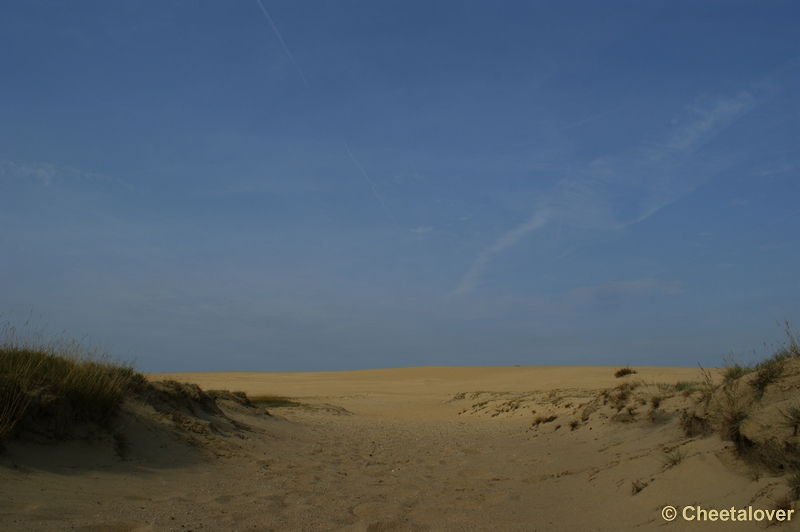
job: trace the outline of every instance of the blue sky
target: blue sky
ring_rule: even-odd
[[[763,343],[782,340],[781,320],[800,317],[800,10],[796,2],[310,2],[291,0],[72,2],[11,0],[0,4],[0,311],[12,323],[39,316],[49,331],[94,339],[144,371],[327,370],[430,365],[596,364],[607,365],[718,365],[729,353],[747,358],[763,354]]]

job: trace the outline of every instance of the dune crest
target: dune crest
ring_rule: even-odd
[[[117,421],[117,436],[46,445],[13,440],[0,458],[0,523],[4,530],[49,530],[72,527],[78,530],[611,530],[663,526],[663,507],[689,508],[691,516],[732,508],[771,511],[772,518],[795,507],[793,490],[798,438],[790,420],[800,384],[800,359],[790,358],[768,376],[755,370],[732,378],[722,372],[702,374],[695,368],[641,368],[618,379],[610,367],[411,368],[346,372],[279,374],[180,374],[151,376],[147,391],[127,399]],[[736,524],[742,530],[760,530],[767,522],[754,520]],[[670,525],[679,530],[694,524],[679,517]],[[726,523],[706,522],[712,529]]]

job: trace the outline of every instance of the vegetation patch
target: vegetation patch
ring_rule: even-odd
[[[786,411],[782,411],[781,414],[783,418],[782,427],[793,429],[793,435],[795,438],[798,434],[798,429],[800,426],[800,403],[795,403],[789,407]]]
[[[0,438],[23,432],[39,433],[50,439],[61,439],[72,431],[76,423],[92,422],[107,430],[126,394],[146,386],[146,379],[129,365],[111,360],[107,354],[98,355],[97,351],[86,348],[81,342],[66,339],[46,340],[41,333],[22,334],[7,322],[0,332]]]
[[[685,451],[679,449],[666,454],[662,461],[665,469],[669,469],[678,465],[683,461],[686,456]]]
[[[217,404],[217,400],[226,400],[251,409],[255,408],[244,392],[214,391],[205,392],[196,385],[172,380],[151,382],[129,364],[111,359],[107,353],[88,348],[84,342],[64,338],[48,339],[41,331],[29,330],[27,322],[20,330],[6,322],[0,330],[0,450],[4,439],[15,438],[49,442],[78,438],[94,437],[99,431],[107,433],[116,452],[122,457],[130,447],[128,435],[116,420],[127,400],[133,405],[147,405],[170,423],[180,439],[192,443],[202,443],[205,435],[237,431],[244,427],[226,416]],[[273,407],[300,404],[285,398],[265,395],[262,402]]]
[[[547,416],[543,415],[539,415],[533,420],[532,425],[532,427],[535,427],[539,425],[544,423],[548,423],[553,421],[558,418],[557,417],[556,415],[551,415]]]
[[[258,407],[269,409],[292,407],[300,407],[305,405],[288,397],[276,395],[262,395],[260,396],[255,396],[249,397],[249,401],[254,405]]]
[[[620,378],[628,375],[635,374],[638,372],[628,366],[624,367],[619,369],[615,371],[614,375],[616,378]]]

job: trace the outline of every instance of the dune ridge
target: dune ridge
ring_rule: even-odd
[[[719,529],[735,519],[744,531],[791,524],[800,493],[800,346],[787,327],[789,343],[755,365],[728,363],[721,369],[654,367],[426,367],[314,373],[200,373],[141,375],[129,368],[74,351],[74,343],[57,352],[23,342],[6,341],[1,352],[6,370],[0,384],[4,448],[0,455],[0,524],[3,530],[151,531],[156,530],[613,530],[667,526],[683,531],[698,524]],[[113,394],[106,393],[103,383],[113,384]]]
[[[91,438],[46,445],[14,440],[0,458],[0,523],[4,530],[365,530],[612,530],[665,525],[662,507],[794,509],[791,482],[796,436],[782,416],[789,411],[800,386],[800,359],[788,358],[757,399],[753,394],[756,371],[727,380],[725,371],[703,374],[696,368],[635,368],[636,373],[616,378],[612,367],[411,368],[319,373],[224,373],[149,375],[147,391],[126,399],[115,426],[124,446],[100,432]],[[715,413],[724,398],[739,392],[751,409],[741,424],[738,439],[722,433]],[[740,529],[763,529],[764,522],[737,523]],[[258,400],[270,392],[274,406],[265,409]],[[680,519],[668,524],[678,531],[693,525]],[[751,453],[756,448],[771,449],[769,458]],[[715,382],[713,390],[704,388],[704,377]],[[713,529],[725,525],[718,521],[703,523]],[[286,394],[293,400],[280,402],[273,397]]]

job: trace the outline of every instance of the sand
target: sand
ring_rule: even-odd
[[[783,479],[756,474],[734,458],[730,445],[715,435],[689,438],[680,428],[679,412],[686,400],[676,396],[654,410],[642,404],[632,415],[597,401],[599,392],[632,378],[656,395],[659,384],[698,379],[698,368],[637,368],[638,374],[618,380],[610,367],[426,367],[378,370],[310,373],[190,373],[149,376],[197,383],[204,389],[241,390],[252,396],[270,394],[295,397],[303,406],[271,409],[268,415],[229,401],[218,401],[227,422],[192,420],[182,416],[162,419],[145,408],[134,405],[125,413],[126,448],[120,457],[106,435],[98,434],[94,440],[50,444],[12,441],[0,459],[0,530],[83,530],[87,531],[208,530],[410,530],[620,530],[665,528],[672,530],[763,529],[767,522],[663,520],[662,509],[667,505],[707,509],[772,509]],[[665,462],[677,452],[684,458],[670,468]],[[799,518],[778,527],[791,531]]]

